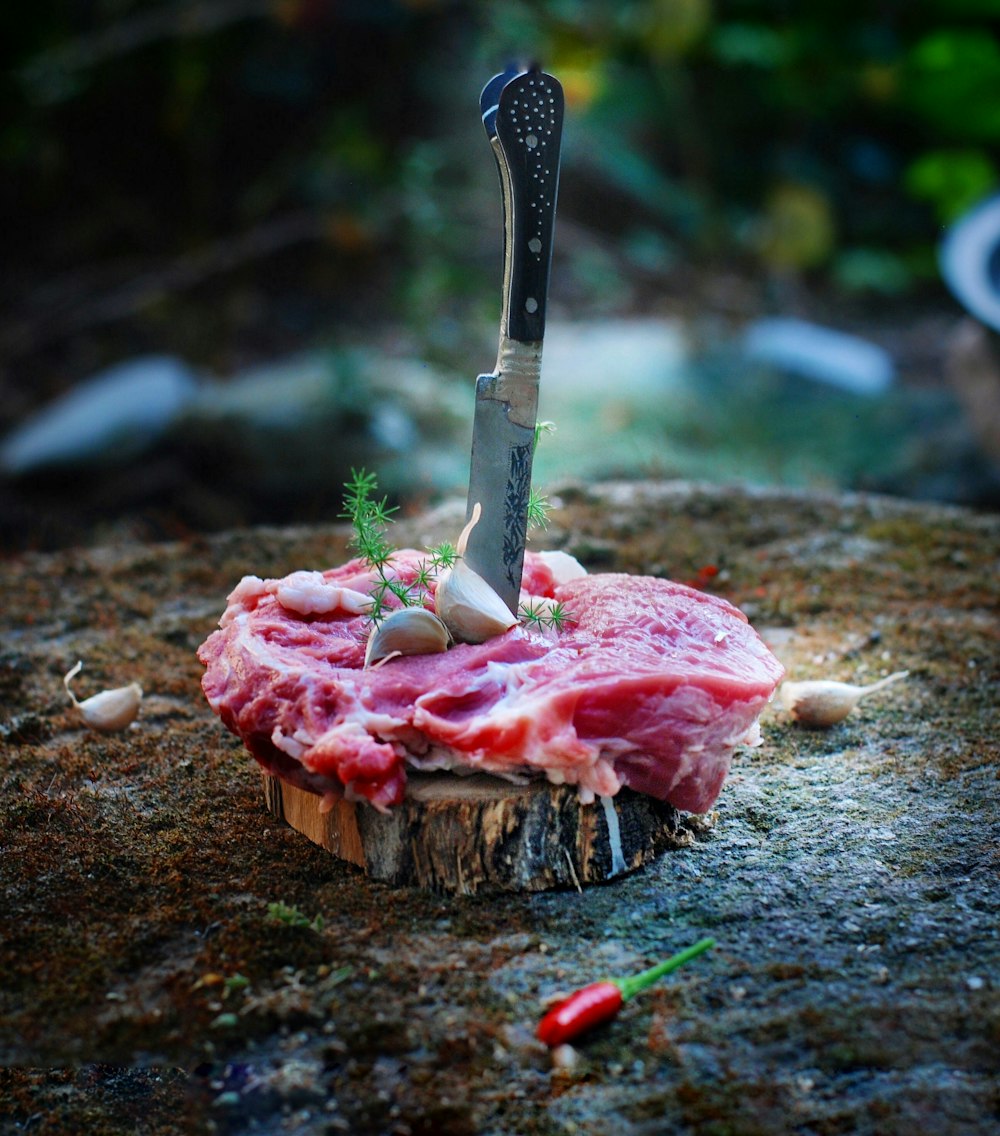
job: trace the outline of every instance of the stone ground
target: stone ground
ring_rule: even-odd
[[[447,897],[375,885],[266,815],[256,770],[202,701],[195,649],[218,619],[226,593],[246,571],[267,575],[337,563],[345,554],[343,529],[250,530],[175,543],[27,554],[2,561],[0,836],[4,918],[0,965],[0,1133],[250,1133],[539,1134],[733,1136],[994,1132],[1000,1124],[1000,738],[995,721],[1000,679],[1000,517],[893,500],[662,483],[563,488],[544,544],[569,548],[595,571],[613,569],[700,580],[743,607],[794,676],[864,681],[905,668],[911,677],[860,705],[844,723],[825,731],[806,730],[769,708],[763,748],[740,752],[714,813],[695,826],[695,839],[642,871],[599,888],[538,895]],[[555,992],[647,965],[707,934],[717,947],[626,1006],[619,1018],[555,1060],[531,1038],[544,1000]],[[125,734],[100,735],[79,728],[60,678],[79,657],[86,664],[74,687],[80,696],[138,679],[146,691],[141,717]],[[398,525],[398,544],[453,537],[460,507]]]

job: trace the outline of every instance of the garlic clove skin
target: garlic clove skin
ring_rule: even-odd
[[[476,502],[470,518],[459,537],[456,548],[458,558],[453,567],[439,576],[435,592],[435,608],[456,641],[472,644],[478,644],[503,633],[518,623],[517,618],[487,581],[463,560],[470,534],[481,517],[481,504]]]
[[[79,702],[70,689],[69,682],[82,670],[83,662],[79,661],[63,678],[64,687],[77,712],[86,725],[101,732],[118,732],[126,729],[137,717],[143,694],[141,686],[134,682],[124,687],[103,691]]]
[[[477,644],[504,633],[519,622],[493,588],[477,573],[460,559],[454,566],[439,577],[435,593],[435,606],[438,614],[456,641],[472,644]]]
[[[364,663],[366,667],[388,661],[391,657],[445,652],[451,640],[448,629],[439,617],[425,608],[405,607],[394,612],[379,623],[371,632],[367,644]]]
[[[876,682],[862,686],[829,680],[815,680],[783,683],[779,693],[779,702],[795,720],[806,726],[827,727],[834,725],[845,719],[861,699],[909,675],[907,670],[890,675]]]

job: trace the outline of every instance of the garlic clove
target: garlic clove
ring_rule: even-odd
[[[779,693],[779,701],[795,720],[807,726],[828,727],[843,721],[861,699],[909,675],[907,670],[890,675],[873,683],[861,686],[829,680],[813,680],[783,683]]]
[[[459,560],[439,578],[435,594],[435,606],[439,616],[457,641],[473,644],[478,644],[503,633],[518,623],[517,619],[492,587],[463,561]]]
[[[372,631],[368,639],[364,666],[368,666],[388,661],[393,656],[439,653],[447,650],[450,640],[449,630],[439,617],[425,608],[405,607],[394,612],[379,623]]]
[[[439,576],[435,592],[435,609],[457,641],[473,644],[481,643],[506,631],[517,624],[518,620],[493,588],[463,560],[469,536],[481,517],[481,505],[477,502],[456,546],[458,557],[453,567]]]
[[[79,702],[69,687],[70,682],[83,668],[81,660],[63,678],[64,687],[77,712],[85,723],[92,728],[104,732],[116,732],[126,729],[136,718],[143,695],[142,687],[135,682],[123,687],[101,692]]]

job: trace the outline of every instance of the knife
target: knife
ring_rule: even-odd
[[[513,613],[517,613],[524,554],[547,294],[551,263],[564,105],[562,89],[557,80],[534,67],[525,71],[509,69],[488,81],[481,95],[481,113],[499,171],[503,214],[503,287],[498,356],[494,372],[477,377],[467,520],[479,502],[482,516],[469,535],[464,558],[499,594]]]

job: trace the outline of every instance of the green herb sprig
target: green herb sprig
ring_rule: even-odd
[[[360,557],[377,570],[386,568],[393,554],[393,550],[385,535],[386,528],[397,510],[397,506],[389,506],[387,496],[377,501],[373,495],[377,487],[376,474],[352,469],[352,479],[345,484],[344,511],[340,517],[351,521],[354,531],[350,543]]]
[[[561,632],[569,623],[573,622],[573,618],[564,604],[560,602],[553,604],[532,602],[521,604],[518,611],[518,616],[525,625],[537,629],[551,628]]]
[[[518,616],[526,626],[537,628],[552,628],[561,632],[573,619],[563,603],[552,604],[530,602],[519,606]],[[528,528],[546,528],[551,507],[548,497],[532,487],[529,490],[529,498],[527,512]],[[555,432],[557,426],[551,421],[536,422],[534,429],[534,448],[536,449],[542,437]]]
[[[527,528],[543,528],[547,527],[550,504],[548,498],[533,487],[530,487],[527,509]],[[536,422],[534,429],[533,450],[537,450],[538,443],[544,435],[554,433],[556,428],[554,423],[550,421]]]
[[[529,492],[529,497],[527,509],[527,524],[529,528],[547,528],[550,505],[547,497],[532,488]]]
[[[354,528],[349,545],[374,572],[377,578],[371,592],[370,618],[377,626],[394,608],[393,600],[403,606],[423,606],[429,589],[439,573],[455,564],[458,555],[454,546],[446,542],[427,550],[427,555],[418,562],[413,580],[407,583],[391,575],[391,563],[395,551],[387,536],[387,529],[397,508],[389,505],[387,497],[377,497],[377,478],[374,472],[352,469],[351,479],[346,483],[341,518],[348,520]],[[536,629],[551,628],[561,631],[572,619],[564,604],[532,603],[520,605],[518,616],[525,625]],[[531,489],[528,512],[528,524],[546,526],[548,503],[545,497]],[[536,440],[541,429],[552,424],[541,423],[536,429]]]
[[[391,575],[390,567],[395,550],[387,538],[386,531],[397,508],[389,505],[387,497],[377,498],[377,478],[376,473],[352,469],[351,480],[345,484],[344,509],[341,517],[350,521],[354,530],[349,544],[378,576],[372,591],[371,619],[377,624],[394,608],[390,596],[404,606],[422,606],[431,584],[440,572],[454,564],[457,554],[453,546],[446,542],[428,550],[427,556],[418,562],[414,579],[409,584]]]

